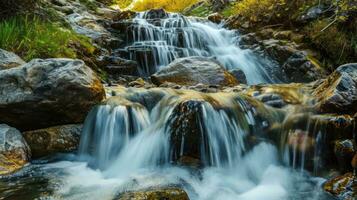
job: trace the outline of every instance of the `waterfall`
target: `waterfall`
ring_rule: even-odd
[[[91,111],[86,120],[80,146],[79,154],[84,158],[88,157],[92,166],[105,170],[108,176],[117,175],[114,173],[126,171],[128,161],[130,164],[130,170],[157,166],[179,162],[186,156],[197,159],[202,166],[233,167],[238,163],[246,149],[245,138],[251,131],[249,127],[256,125],[251,108],[246,107],[245,101],[238,96],[230,99],[226,102],[220,102],[220,98],[213,95],[214,101],[210,102],[201,100],[207,98],[202,94],[201,99],[188,101],[172,94],[168,93],[150,111],[138,103],[129,103],[125,100],[126,105],[116,104],[101,105]],[[226,109],[222,108],[216,103],[231,106]]]
[[[239,37],[239,33],[224,28],[222,24],[220,25],[200,19],[185,17],[179,14],[173,13],[168,13],[158,11],[161,16],[154,15],[149,12],[139,13],[132,21],[127,29],[127,45],[124,50],[129,53],[129,59],[138,61],[140,68],[139,70],[141,75],[151,75],[161,68],[166,66],[177,58],[192,56],[215,57],[227,70],[236,69],[241,69],[247,77],[248,84],[268,83],[280,81],[269,74],[269,71],[276,67],[270,61],[255,54],[250,50],[240,48],[237,44]]]

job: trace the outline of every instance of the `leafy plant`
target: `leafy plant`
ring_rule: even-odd
[[[63,28],[55,24],[41,20],[36,17],[14,17],[0,22],[0,48],[15,52],[26,60],[30,60],[34,58],[49,58],[58,57],[77,58],[81,54],[85,52],[87,54],[94,54],[95,48],[91,44],[88,38],[79,35],[68,29]],[[70,46],[79,46],[83,52],[80,52]]]

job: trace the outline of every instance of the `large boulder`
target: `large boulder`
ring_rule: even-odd
[[[357,63],[352,63],[341,66],[334,72],[315,90],[315,94],[318,100],[317,108],[322,112],[337,113],[349,113],[353,114],[357,112]]]
[[[16,129],[4,124],[0,124],[0,175],[5,175],[16,171],[22,168],[26,164],[27,164],[30,159],[31,155],[30,149],[19,131]]]
[[[145,190],[128,192],[121,194],[116,198],[114,199],[121,200],[152,200],[156,199],[165,200],[189,200],[187,193],[183,190],[179,188],[163,188],[161,189],[157,189]]]
[[[167,82],[175,83],[181,85],[196,85],[200,83],[210,85],[218,85],[223,86],[234,85],[238,84],[238,80],[235,77],[222,67],[222,65],[213,59],[200,57],[189,57],[177,59],[167,66],[151,76],[153,83],[160,85]]]
[[[0,49],[0,70],[10,69],[11,68],[17,67],[25,63],[20,57],[15,54],[11,52],[5,51],[7,50]]]
[[[64,59],[49,59],[45,60],[37,59],[19,67],[0,71],[0,122],[5,123],[23,130],[31,130],[63,124],[82,123],[90,109],[95,105],[103,100],[105,96],[103,86],[95,73],[80,60]]]
[[[53,154],[58,153],[64,153],[71,152],[77,149],[79,145],[80,135],[82,131],[83,126],[80,124],[74,124],[70,125],[57,126],[43,129],[31,131],[24,132],[23,135],[28,144],[31,148],[32,156],[36,158]]]

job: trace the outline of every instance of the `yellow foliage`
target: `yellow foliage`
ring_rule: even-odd
[[[131,0],[113,0],[114,4],[119,6],[120,9],[124,9],[128,7],[133,1]]]
[[[131,9],[137,11],[143,11],[153,9],[157,9],[162,8],[168,11],[173,12],[180,12],[184,10],[186,8],[192,5],[198,1],[196,0],[135,0],[131,5]]]
[[[240,15],[254,22],[263,20],[265,18],[279,17],[280,13],[278,12],[285,4],[286,6],[286,0],[243,0],[235,4],[235,12]]]

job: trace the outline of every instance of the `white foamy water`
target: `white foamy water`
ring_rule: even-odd
[[[184,189],[192,200],[284,200],[288,199],[295,200],[305,199],[318,200],[326,199],[320,188],[321,180],[312,177],[283,165],[277,149],[274,145],[266,141],[259,142],[250,149],[246,147],[247,138],[250,133],[247,127],[256,125],[258,122],[253,116],[252,110],[239,98],[224,98],[225,102],[219,101],[223,105],[231,105],[230,109],[217,109],[208,102],[196,102],[180,108],[178,113],[176,107],[187,101],[168,94],[151,111],[136,104],[114,105],[102,105],[93,110],[87,119],[81,143],[80,158],[88,161],[65,161],[46,165],[47,170],[54,169],[60,172],[58,176],[54,181],[57,188],[53,196],[68,199],[96,199],[111,200],[122,192],[173,186]],[[191,111],[198,114],[194,124],[198,122],[203,140],[199,142],[202,166],[198,168],[184,167],[177,165],[172,154],[175,150],[171,143],[172,125],[177,123],[177,117],[187,116]],[[182,148],[177,156],[185,156],[185,146],[188,142],[187,136],[183,134],[179,144]],[[217,96],[216,102],[223,98]]]
[[[140,72],[142,74],[149,75],[166,66],[177,58],[193,56],[212,57],[216,58],[227,70],[236,69],[241,69],[245,74],[247,78],[248,84],[269,83],[280,81],[272,79],[267,70],[274,68],[274,66],[270,61],[259,56],[247,49],[241,49],[237,44],[240,35],[235,31],[229,30],[220,25],[207,21],[185,17],[179,14],[170,13],[161,19],[151,19],[149,13],[140,13],[133,21],[131,26],[128,29],[128,45],[126,49],[130,54],[130,59],[138,61],[141,67]]]

